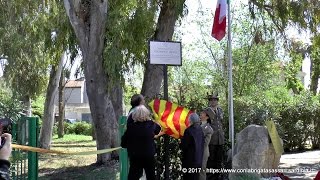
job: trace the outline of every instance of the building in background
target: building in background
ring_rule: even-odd
[[[65,100],[65,115],[64,119],[74,122],[75,120],[79,121],[81,120],[82,121],[91,122],[92,120],[89,103],[86,90],[85,82],[84,78],[79,78],[81,79],[74,80],[70,80],[66,83],[65,88],[64,96]],[[58,104],[58,91],[57,94],[55,98],[55,114],[57,115],[59,114],[58,109],[59,111]]]

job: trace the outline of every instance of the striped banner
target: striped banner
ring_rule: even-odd
[[[188,117],[193,112],[188,109],[171,102],[165,101],[166,100],[155,99],[148,104],[151,108],[155,118],[156,122],[158,122],[159,123],[166,134],[171,136],[175,138],[181,138],[183,135],[185,130],[189,125]]]

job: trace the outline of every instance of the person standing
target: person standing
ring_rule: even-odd
[[[154,157],[156,150],[156,145],[154,141],[154,137],[161,131],[161,127],[150,119],[150,111],[143,105],[138,105],[132,113],[132,117],[133,121],[132,123],[128,124],[127,129],[121,139],[121,147],[127,148],[130,164],[129,172],[128,176],[128,180],[138,180],[141,176],[144,169],[146,176],[146,180],[155,180],[155,157]]]
[[[127,123],[126,125],[133,123],[134,121],[132,117],[132,114],[136,108],[137,107],[141,105],[145,105],[145,100],[143,95],[139,94],[134,94],[131,98],[131,99],[130,103],[131,107],[128,114],[127,119]],[[145,172],[143,169],[143,173],[141,173],[140,177],[141,180],[146,178]]]
[[[218,94],[214,94],[216,95],[208,95],[207,100],[208,98],[208,106],[207,111],[208,115],[211,120],[211,124],[210,124],[213,130],[213,132],[209,145],[209,153],[210,153],[207,164],[207,168],[219,169],[222,168],[223,156],[223,147],[225,139],[224,136],[223,126],[222,122],[223,118],[223,111],[219,105],[219,99]],[[220,173],[207,173],[207,179],[210,180],[218,180],[220,175]]]
[[[203,155],[204,137],[202,129],[200,125],[200,121],[199,117],[196,113],[192,113],[189,117],[189,122],[190,126],[184,131],[184,134],[181,140],[180,149],[181,147],[182,153],[182,162],[183,180],[198,180],[199,178],[199,173],[202,166]]]
[[[127,121],[127,125],[133,122],[132,116],[131,115],[132,113],[135,109],[137,107],[140,105],[145,105],[145,100],[143,96],[144,95],[138,94],[134,94],[131,98],[130,105],[131,103],[131,110],[130,108],[127,118],[128,116]]]
[[[211,121],[208,114],[209,109],[204,109],[200,114],[201,125],[204,135],[204,148],[202,166],[202,171],[200,172],[200,176],[199,180],[206,180],[206,176],[207,162],[210,152],[209,154],[209,145],[213,131],[212,127],[210,126],[211,122]]]
[[[12,151],[12,147],[11,142],[12,137],[11,134],[5,133],[1,135],[0,141],[4,139],[5,139],[5,142],[3,146],[0,150],[0,180],[9,180],[10,178],[9,170],[10,166],[10,162],[8,161]],[[1,141],[0,144],[2,144]]]

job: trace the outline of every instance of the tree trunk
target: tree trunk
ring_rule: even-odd
[[[23,143],[23,144],[27,142],[28,142],[29,134],[28,128],[29,130],[28,122],[26,121],[20,121],[21,131],[22,136],[18,138],[18,142]],[[27,117],[31,117],[32,115],[31,99],[29,95],[25,95],[22,99],[24,107],[24,113],[26,116]]]
[[[84,73],[86,80],[86,86],[90,108],[94,126],[96,132],[97,150],[109,148],[113,146],[113,142],[112,138],[115,137],[113,130],[113,127],[116,122],[116,116],[113,108],[113,104],[110,96],[107,90],[112,88],[109,85],[109,79],[103,68],[103,55],[105,32],[106,16],[108,7],[107,6],[107,0],[87,0],[85,4],[80,4],[80,1],[64,0],[64,4],[70,21],[79,42],[83,57]],[[97,156],[97,164],[105,164],[110,158],[110,154],[101,154]]]
[[[47,89],[45,102],[44,109],[44,113],[42,126],[40,136],[40,147],[42,148],[49,149],[51,144],[53,127],[54,123],[54,102],[55,96],[57,92],[59,82],[63,66],[64,59],[65,57],[65,53],[63,53],[60,61],[58,67],[54,66],[51,68],[49,83]]]
[[[319,79],[320,73],[320,68],[319,68],[320,66],[318,60],[313,58],[313,57],[310,58],[311,62],[310,73],[311,78],[310,91],[314,94],[312,95],[316,95],[317,93]]]
[[[23,102],[26,116],[29,117],[33,116],[32,115],[32,114],[31,99],[29,95],[25,95],[27,96],[24,96]]]
[[[64,90],[65,84],[65,79],[64,72],[62,69],[61,74],[61,75],[59,83],[59,110],[58,127],[58,138],[63,138],[64,134],[64,126],[65,108]]]
[[[115,113],[115,115],[116,121],[113,121],[112,126],[112,138],[111,147],[116,147],[120,146],[120,141],[118,133],[119,127],[119,123],[118,123],[120,118],[123,114],[123,92],[122,88],[120,84],[118,84],[113,87],[110,93],[111,97],[111,99]],[[119,152],[115,151],[110,155],[114,158],[118,157],[118,153]]]
[[[157,24],[157,27],[154,36],[154,40],[165,41],[171,41],[174,31],[175,23],[179,16],[179,10],[182,9],[185,1],[181,1],[181,4],[175,4],[179,1],[174,2],[171,0],[163,0],[160,13]],[[146,102],[148,102],[160,93],[160,89],[163,78],[163,66],[155,65],[150,65],[150,61],[146,61],[144,77],[141,93],[145,96]]]

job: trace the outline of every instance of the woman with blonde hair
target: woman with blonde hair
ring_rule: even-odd
[[[123,148],[127,148],[129,158],[130,162],[130,167],[129,171],[128,180],[138,180],[141,175],[143,170],[145,171],[147,180],[155,180],[155,157],[154,157],[156,150],[155,146],[154,137],[160,133],[161,128],[158,124],[151,120],[150,115],[150,111],[143,105],[138,105],[132,113],[132,117],[133,123],[128,124],[126,131],[122,137],[121,141],[121,145]]]

